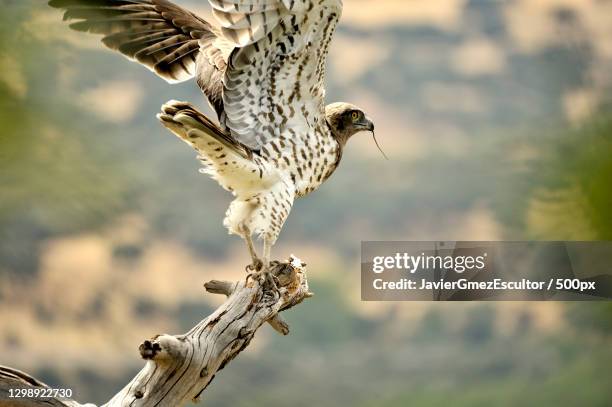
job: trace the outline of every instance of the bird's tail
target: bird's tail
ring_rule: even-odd
[[[224,150],[228,150],[246,159],[252,159],[253,153],[250,148],[239,142],[228,133],[224,131],[216,124],[189,103],[172,100],[162,105],[162,112],[156,116],[161,122],[165,126],[180,138],[199,152],[209,154],[212,146],[218,144],[222,145]],[[214,151],[220,147],[215,147]]]
[[[193,147],[199,154],[199,158],[204,165],[203,172],[208,174],[226,189],[240,196],[252,194],[254,190],[264,189],[278,182],[279,178],[278,173],[247,146],[239,142],[187,102],[171,101],[163,105],[161,113],[157,115],[161,123],[185,142]]]

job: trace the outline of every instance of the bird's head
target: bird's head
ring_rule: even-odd
[[[350,137],[359,132],[364,131],[368,131],[372,133],[377,146],[378,146],[374,133],[374,124],[370,118],[359,108],[351,104],[342,102],[338,102],[326,106],[326,118],[333,135],[342,147],[346,144]]]

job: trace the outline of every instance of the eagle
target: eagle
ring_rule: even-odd
[[[172,100],[164,104],[157,117],[166,128],[195,149],[206,173],[234,195],[223,223],[230,233],[241,236],[246,242],[253,263],[246,267],[252,274],[269,279],[271,252],[296,198],[304,197],[314,191],[332,175],[339,165],[347,141],[357,132],[368,131],[374,136],[374,124],[362,110],[349,103],[325,104],[326,61],[331,41],[342,12],[342,0],[209,0],[217,26],[168,0],[50,0],[48,5],[64,10],[64,20],[73,20],[69,26],[75,30],[103,35],[102,41],[104,45],[143,65],[171,84],[194,79],[216,113],[218,121],[213,121],[189,103]],[[253,234],[263,239],[263,257],[259,257],[253,243]]]

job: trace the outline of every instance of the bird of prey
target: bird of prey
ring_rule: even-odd
[[[253,262],[249,269],[259,277],[269,269],[271,252],[295,199],[310,194],[330,177],[339,165],[346,142],[356,133],[366,130],[374,134],[374,124],[360,108],[347,103],[324,104],[326,61],[331,40],[342,12],[342,0],[209,0],[217,26],[166,0],[49,0],[50,6],[65,9],[64,20],[76,20],[70,25],[73,29],[103,35],[103,44],[140,63],[171,84],[194,78],[218,116],[217,124],[186,102],[171,101],[166,103],[158,117],[162,124],[196,150],[204,166],[202,170],[235,196],[226,214],[224,224],[231,234],[239,235],[246,241]],[[263,261],[257,254],[252,241],[253,233],[263,238]]]

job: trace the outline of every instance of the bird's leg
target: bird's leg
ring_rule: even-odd
[[[252,259],[252,264],[248,265],[245,269],[249,272],[259,272],[262,268],[264,264],[258,257],[256,252],[254,246],[251,235],[251,232],[247,226],[243,224],[241,227],[241,231],[247,244],[248,249]]]
[[[270,266],[270,262],[271,252],[272,245],[268,237],[264,237],[263,250],[263,262],[264,268],[265,270],[269,270]]]
[[[259,259],[255,250],[251,236],[251,232],[246,225],[242,224],[241,227],[241,231],[247,244],[249,252],[252,258],[252,264],[246,266],[246,271],[248,272],[245,283],[248,283],[249,278],[253,278],[261,282],[260,277],[264,277],[264,284],[273,288],[273,292],[278,292],[278,287],[275,281],[276,277],[271,274],[269,266],[270,250],[270,246],[266,243],[268,239],[264,239],[264,261]]]
[[[249,272],[246,279],[247,283],[250,278],[256,279],[267,289],[269,289],[273,292],[280,295],[279,289],[279,285],[277,277],[273,275],[270,262],[271,250],[272,245],[268,237],[264,237],[263,254],[263,261],[257,257],[251,237],[249,229],[243,224],[241,228],[248,246],[251,255],[253,259],[253,264],[246,267],[247,272]]]
[[[264,279],[264,283],[274,292],[280,295],[278,281],[277,277],[273,275],[271,268],[271,263],[270,263],[272,243],[270,241],[269,237],[264,236],[263,251],[263,267],[262,272]]]

